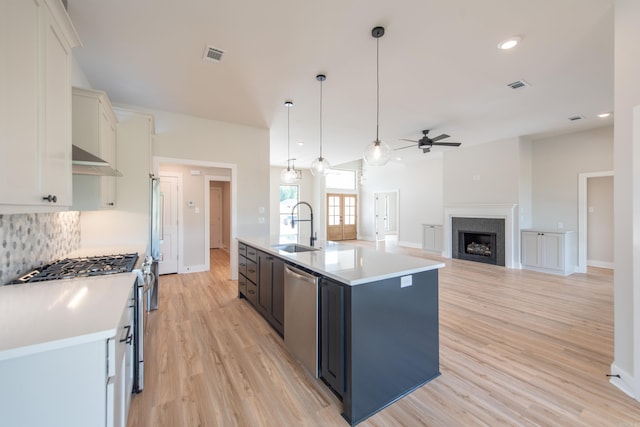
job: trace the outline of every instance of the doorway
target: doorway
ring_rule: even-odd
[[[327,211],[327,240],[335,241],[348,240],[355,240],[357,237],[357,195],[351,194],[346,194],[328,193],[326,201]]]
[[[210,186],[210,213],[209,217],[210,231],[210,249],[218,249],[222,247],[222,189],[218,187]]]
[[[613,214],[611,210],[613,205],[613,184],[614,174],[612,170],[599,172],[581,173],[578,178],[578,264],[575,272],[586,273],[588,264],[606,268],[613,268],[613,248],[608,246],[613,240]],[[601,258],[610,259],[610,261],[597,260],[593,258]],[[593,239],[599,239],[601,243],[596,243]],[[599,181],[603,178],[610,178],[605,180]]]
[[[380,192],[374,193],[374,215],[375,241],[384,241],[389,236],[398,236],[398,191],[390,191],[388,192]]]

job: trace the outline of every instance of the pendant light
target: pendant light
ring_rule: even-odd
[[[374,166],[381,166],[386,164],[389,160],[391,156],[391,150],[389,146],[379,139],[379,110],[380,112],[379,102],[379,40],[384,34],[384,27],[376,27],[372,29],[372,35],[376,40],[376,51],[377,49],[376,64],[377,110],[376,123],[376,140],[368,144],[363,155],[367,164]]]
[[[285,183],[293,183],[297,178],[297,173],[295,170],[295,166],[292,168],[290,163],[292,159],[291,160],[290,153],[290,109],[293,105],[293,101],[285,101],[284,105],[287,109],[287,168],[281,171],[281,181]]]
[[[326,176],[330,169],[330,164],[327,159],[323,157],[322,152],[322,84],[326,79],[326,75],[322,74],[318,74],[316,78],[320,83],[320,153],[319,157],[314,160],[311,164],[311,170],[312,175],[317,176]]]

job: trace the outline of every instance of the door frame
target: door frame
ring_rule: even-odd
[[[328,227],[329,227],[328,215],[329,211],[329,196],[340,196],[341,200],[340,206],[341,210],[341,217],[342,239],[344,239],[344,207],[345,209],[344,198],[346,196],[351,197],[355,197],[356,208],[355,211],[355,220],[356,234],[355,239],[358,239],[358,232],[360,225],[360,215],[359,206],[360,208],[359,194],[354,192],[346,192],[326,191],[325,194],[324,206],[325,208],[324,220],[325,224],[324,229],[327,240],[329,239]]]
[[[399,218],[400,212],[399,189],[394,190],[378,191],[373,192],[373,204],[374,202],[373,211],[373,228],[374,236],[373,234],[374,241],[378,241],[378,237],[377,229],[378,225],[376,219],[376,211],[377,197],[382,194],[394,193],[396,200],[396,207],[395,211],[396,223],[395,222],[396,231],[395,235],[397,235],[399,240],[400,230],[400,223]],[[379,241],[384,241],[386,234],[383,234],[383,238]]]
[[[236,164],[216,162],[191,160],[187,159],[154,156],[152,159],[153,167],[153,173],[158,175],[160,163],[207,167],[229,169],[231,173],[230,184],[231,202],[230,211],[230,280],[238,280],[238,243],[236,239],[237,235],[237,183],[238,181]],[[209,250],[209,245],[208,238],[205,238],[203,248],[206,267],[206,271],[210,269]],[[180,259],[184,259],[184,247],[182,239],[179,243],[179,255]],[[179,261],[179,268],[182,267],[183,273],[187,269]],[[183,224],[179,223],[180,231],[182,237]],[[179,204],[179,213],[182,204],[180,199]],[[190,269],[189,272],[193,272],[196,270]]]
[[[578,259],[578,263],[576,267],[576,272],[581,273],[587,273],[587,227],[588,203],[587,199],[588,179],[590,178],[607,177],[614,177],[615,181],[614,171],[610,170],[608,171],[581,173],[578,176]]]

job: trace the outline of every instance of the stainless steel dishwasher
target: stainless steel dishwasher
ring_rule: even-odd
[[[285,309],[284,324],[284,339],[285,345],[289,352],[302,363],[305,368],[317,379],[318,372],[318,277],[289,265],[285,265],[284,292]]]

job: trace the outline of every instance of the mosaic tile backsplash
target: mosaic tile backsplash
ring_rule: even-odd
[[[79,248],[80,244],[80,212],[74,211],[70,212],[0,215],[0,285],[5,284],[39,266],[64,257],[68,253]]]

